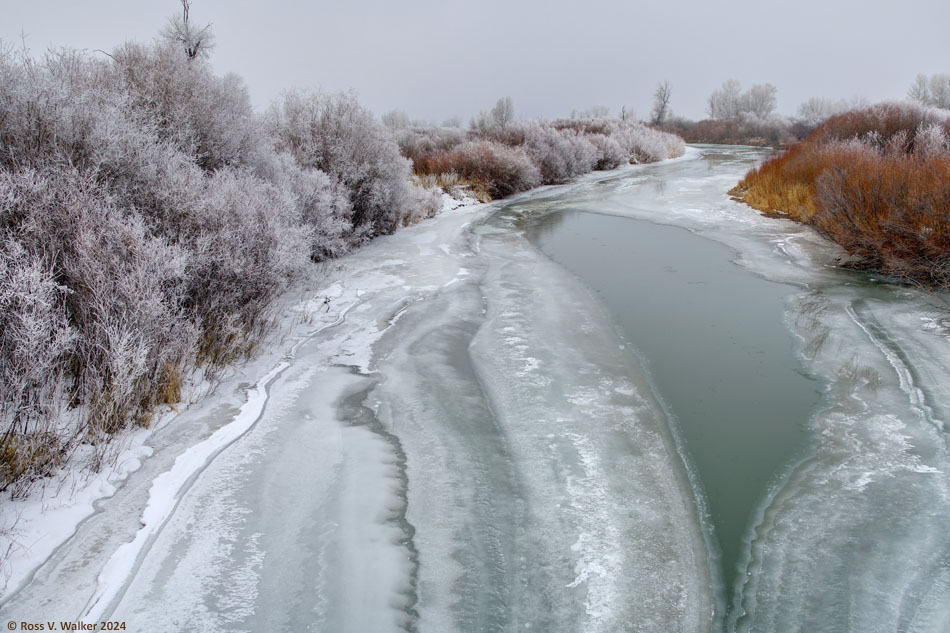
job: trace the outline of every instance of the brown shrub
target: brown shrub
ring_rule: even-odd
[[[821,232],[859,258],[860,266],[905,278],[932,287],[950,287],[950,229],[947,222],[950,215],[950,156],[923,157],[915,155],[883,156],[872,151],[854,147],[836,150],[829,168],[821,173],[815,187],[817,212],[810,222]]]
[[[916,133],[928,124],[941,124],[950,132],[950,124],[933,110],[913,105],[898,103],[884,103],[867,108],[855,110],[830,117],[824,122],[808,137],[808,141],[815,144],[823,145],[838,141],[846,141],[856,139],[863,140],[867,143],[882,146],[899,135],[906,139],[902,144],[904,152],[913,152]]]
[[[496,142],[484,140],[468,142],[449,151],[443,151],[417,157],[414,163],[415,172],[423,175],[453,172],[463,179],[476,184],[476,190],[483,188],[492,199],[504,198],[510,195],[539,185],[541,181],[538,170],[523,149],[508,147]]]
[[[930,287],[950,288],[950,124],[931,111],[915,106],[887,104],[832,117],[804,141],[749,172],[731,192],[752,207],[769,214],[780,214],[813,226],[824,235],[841,245],[854,259],[850,266],[894,275]]]
[[[688,143],[702,143],[785,147],[796,140],[791,128],[791,124],[778,120],[740,119],[704,120],[696,122],[689,122],[675,119],[663,129],[679,134]]]

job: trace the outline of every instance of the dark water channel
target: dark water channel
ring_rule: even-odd
[[[731,592],[744,539],[753,512],[774,479],[807,444],[805,424],[820,399],[820,383],[802,374],[791,333],[784,324],[785,300],[792,287],[765,280],[734,263],[734,250],[681,228],[589,212],[597,209],[572,209],[539,216],[527,225],[527,235],[543,252],[580,278],[606,305],[624,336],[635,348],[687,449],[689,464],[705,498],[721,560],[722,582]]]

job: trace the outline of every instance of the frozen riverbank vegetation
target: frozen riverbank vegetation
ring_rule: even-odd
[[[119,429],[148,424],[158,404],[178,402],[183,378],[197,366],[209,372],[250,353],[268,328],[275,299],[312,262],[339,255],[382,233],[436,213],[442,207],[442,193],[412,185],[410,166],[388,131],[350,95],[289,94],[262,116],[255,115],[239,78],[215,76],[203,60],[183,55],[179,46],[127,44],[106,57],[67,52],[49,54],[41,60],[7,50],[0,53],[0,420],[0,489],[16,495],[63,461],[80,444],[101,445]]]
[[[563,183],[572,177],[596,170],[612,169],[624,164],[648,163],[680,156],[685,152],[684,142],[678,136],[651,128],[640,123],[605,117],[548,121],[512,120],[513,111],[510,99],[501,99],[490,113],[484,113],[472,121],[471,130],[449,127],[395,126],[401,149],[412,161],[415,172],[423,182],[439,184],[448,189],[459,183],[470,185],[483,200],[500,198],[544,184]]]
[[[66,461],[77,446],[92,446],[96,469],[110,437],[131,426],[148,426],[158,406],[179,402],[183,381],[198,367],[208,376],[252,353],[272,324],[275,301],[294,279],[310,273],[310,264],[339,256],[375,237],[438,213],[446,200],[437,185],[457,196],[465,184],[487,200],[596,170],[683,154],[682,139],[638,124],[605,119],[543,123],[514,120],[510,99],[474,121],[471,130],[383,125],[350,94],[287,93],[263,115],[255,114],[239,77],[215,75],[194,43],[169,37],[170,42],[147,46],[130,43],[104,56],[60,51],[36,60],[24,52],[0,49],[0,491],[17,496]]]
[[[751,171],[732,192],[752,207],[767,213],[785,214],[814,228],[843,247],[853,257],[850,266],[894,275],[930,287],[950,288],[950,189],[950,124],[946,112],[917,105],[890,102],[832,117],[816,129],[806,140]]]

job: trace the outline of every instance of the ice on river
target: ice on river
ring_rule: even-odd
[[[829,268],[837,253],[801,227],[760,217],[729,200],[724,192],[761,153],[738,149],[702,149],[677,162],[592,176],[570,186],[529,194],[537,209],[594,203],[601,212],[678,224],[737,249],[737,262],[768,278],[795,284],[788,298],[787,325],[798,338],[802,367],[826,385],[822,404],[809,421],[810,451],[783,471],[750,521],[739,584],[723,590],[708,544],[708,518],[649,376],[590,290],[526,241],[514,206],[460,209],[378,240],[329,268],[324,289],[294,309],[323,319],[295,338],[274,379],[259,383],[278,363],[220,389],[242,394],[258,384],[257,412],[220,445],[203,444],[242,418],[237,406],[200,407],[188,414],[201,433],[170,425],[140,470],[37,569],[30,582],[0,605],[0,617],[15,620],[80,620],[89,615],[127,622],[129,630],[457,632],[480,631],[610,632],[773,631],[950,631],[950,498],[947,435],[950,347],[944,319],[924,295]],[[175,475],[176,459],[202,444],[208,449],[181,478]],[[173,493],[164,501],[152,482],[173,481]]]

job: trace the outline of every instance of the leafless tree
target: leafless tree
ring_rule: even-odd
[[[408,116],[404,111],[398,110],[392,110],[383,114],[381,118],[383,125],[392,131],[396,131],[407,127],[411,124]]]
[[[491,111],[491,119],[498,128],[505,128],[514,118],[514,112],[513,103],[511,97],[507,96],[499,99],[494,107]]]
[[[944,109],[950,109],[950,75],[939,73],[931,76],[929,81],[930,97],[930,101],[929,105]]]
[[[663,83],[659,83],[654,94],[654,101],[653,108],[651,112],[651,124],[657,126],[662,125],[670,116],[670,102],[672,90],[668,81],[664,81]]]
[[[818,97],[813,97],[800,105],[798,109],[798,118],[808,124],[814,126],[834,115],[860,108],[869,107],[870,103],[865,98],[857,97],[850,99],[841,99],[837,100]]]
[[[944,109],[950,109],[950,74],[937,73],[928,77],[923,74],[918,74],[908,93],[908,97],[912,100],[922,104]]]
[[[738,117],[741,113],[742,109],[742,102],[741,85],[739,81],[735,79],[729,79],[723,83],[721,88],[713,92],[709,98],[708,109],[710,116],[714,119],[730,119]]]
[[[759,118],[764,119],[768,117],[775,109],[777,102],[777,88],[770,83],[754,85],[744,96],[744,110],[749,112]]]
[[[212,31],[212,27],[210,23],[200,28],[193,26],[189,19],[190,5],[190,0],[181,0],[183,10],[182,15],[171,18],[161,34],[166,40],[183,46],[188,59],[207,58],[214,45],[214,37]]]
[[[922,104],[927,104],[930,99],[930,94],[927,76],[923,74],[918,74],[908,92],[908,97],[912,100]]]

